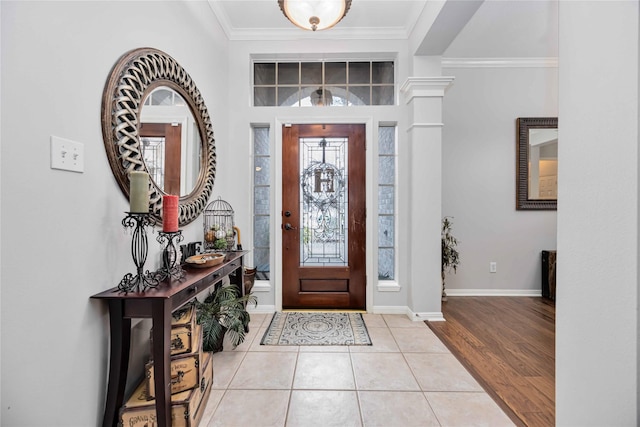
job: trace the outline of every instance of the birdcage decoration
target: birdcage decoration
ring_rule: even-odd
[[[235,243],[234,230],[234,212],[230,204],[218,197],[218,199],[208,204],[204,212],[204,250],[225,251],[229,251],[234,250]]]

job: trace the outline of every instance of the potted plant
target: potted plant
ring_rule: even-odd
[[[442,221],[441,236],[441,267],[442,289],[442,301],[446,301],[447,297],[445,289],[445,273],[451,271],[456,272],[459,261],[459,254],[457,250],[457,239],[452,234],[452,223],[450,220],[451,217],[444,217]]]
[[[197,322],[203,326],[203,350],[213,352],[223,351],[223,338],[227,332],[234,349],[244,341],[250,320],[250,316],[246,309],[246,304],[251,303],[257,305],[257,298],[251,294],[240,296],[239,289],[235,286],[218,286],[201,302],[196,300]]]

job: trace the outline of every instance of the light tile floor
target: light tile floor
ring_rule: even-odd
[[[250,331],[244,343],[232,350],[230,344],[225,344],[225,351],[214,354],[214,376],[211,393],[200,425],[209,427],[326,426],[379,426],[383,427],[436,426],[513,426],[512,422],[423,322],[413,322],[403,315],[364,315],[373,346],[261,346],[260,341],[273,315],[253,313],[251,317]]]

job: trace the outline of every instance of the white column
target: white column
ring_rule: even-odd
[[[409,274],[408,305],[417,320],[442,320],[441,305],[441,254],[440,231],[441,224],[442,150],[442,101],[446,88],[453,82],[453,77],[409,77],[402,86],[400,90],[409,106],[410,120],[407,137],[410,155],[409,188],[409,198],[408,202],[409,216],[407,235],[411,237],[408,246],[409,254]]]

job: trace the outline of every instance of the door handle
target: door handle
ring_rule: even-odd
[[[284,229],[287,230],[293,230],[296,228],[294,227],[289,223],[285,223],[284,225]]]

